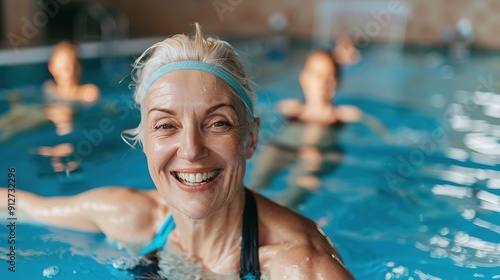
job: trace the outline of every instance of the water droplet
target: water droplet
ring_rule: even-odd
[[[55,266],[51,266],[46,268],[43,270],[43,276],[48,278],[52,278],[58,274],[60,270],[59,267]]]
[[[73,274],[88,274],[92,272],[93,268],[88,264],[87,264],[82,263],[78,265],[76,269],[73,270]]]

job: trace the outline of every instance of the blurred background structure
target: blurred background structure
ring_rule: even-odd
[[[25,38],[18,47],[53,44],[58,40],[79,37],[73,33],[81,28],[76,22],[85,11],[95,20],[102,21],[103,17],[92,15],[92,5],[98,4],[107,8],[120,35],[125,35],[124,29],[127,25],[123,19],[128,19],[131,38],[161,36],[189,31],[189,24],[195,21],[201,22],[209,33],[240,38],[253,38],[270,35],[267,23],[269,16],[276,12],[283,12],[289,20],[290,25],[288,30],[290,37],[306,39],[313,37],[315,28],[317,9],[324,2],[337,6],[339,10],[350,11],[351,15],[343,13],[343,17],[352,19],[355,12],[359,13],[362,9],[366,11],[366,16],[371,15],[364,23],[359,21],[358,29],[368,34],[378,32],[377,27],[369,22],[373,20],[380,25],[381,33],[388,31],[387,26],[394,26],[393,21],[401,21],[401,17],[407,17],[407,24],[405,42],[411,45],[442,45],[444,34],[454,29],[457,22],[462,18],[468,18],[473,22],[476,35],[476,47],[488,49],[500,49],[500,37],[495,35],[500,25],[500,18],[494,15],[500,14],[500,2],[496,0],[399,0],[355,1],[329,0],[302,1],[298,0],[282,1],[268,1],[224,0],[204,1],[200,0],[168,1],[155,0],[147,1],[115,0],[44,0],[40,1],[20,0],[3,0],[1,9],[2,13],[1,31],[3,48],[13,48],[14,34]],[[26,27],[33,24],[36,33]]]
[[[0,65],[14,65],[46,62],[50,54],[50,47],[62,40],[70,40],[79,45],[81,58],[100,58],[100,69],[106,71],[109,84],[117,83],[126,74],[125,63],[119,56],[136,55],[155,42],[172,34],[189,32],[193,22],[200,22],[207,34],[234,41],[247,41],[238,48],[248,55],[258,57],[265,55],[271,60],[284,60],[290,42],[302,42],[311,47],[331,48],[339,36],[350,36],[358,48],[385,47],[378,57],[383,59],[400,57],[405,47],[445,48],[453,63],[461,63],[469,58],[471,49],[484,50],[496,50],[500,48],[500,37],[495,35],[500,25],[500,2],[496,0],[437,0],[363,0],[349,1],[337,0],[291,1],[203,0],[170,1],[152,0],[147,2],[126,0],[3,0],[0,9]]]

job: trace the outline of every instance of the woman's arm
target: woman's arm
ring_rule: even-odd
[[[104,187],[90,190],[74,196],[62,197],[43,197],[17,189],[15,193],[17,207],[16,211],[19,215],[20,222],[34,222],[71,229],[103,233],[110,238],[117,241],[136,242],[147,242],[153,237],[163,218],[164,214],[158,202],[147,192],[124,187]],[[0,204],[0,211],[6,212],[7,207],[5,198]],[[1,188],[0,197],[7,197],[7,189]]]
[[[16,188],[15,193],[11,193],[15,198],[15,212],[21,222],[26,222],[30,223],[34,222],[71,228],[71,220],[68,225],[65,225],[64,219],[58,220],[57,217],[62,215],[62,211],[51,211],[51,206],[55,208],[67,206],[70,203],[64,201],[72,199],[70,197],[66,198],[44,198],[32,193],[17,189]],[[84,227],[89,222],[79,223],[77,222],[82,218],[78,215],[73,215],[77,225],[82,225],[75,229],[88,230],[95,230],[95,227]],[[0,199],[0,210],[3,214],[7,213],[8,206],[6,201]],[[0,197],[7,197],[8,193],[8,189],[0,188]]]
[[[392,141],[392,139],[388,129],[387,128],[383,123],[376,118],[372,116],[367,114],[363,114],[363,116],[361,120],[360,121],[368,127],[386,141]]]
[[[388,130],[382,122],[376,118],[363,112],[356,107],[347,105],[343,105],[338,107],[340,118],[343,122],[360,122],[368,127],[373,131],[378,134],[381,138],[386,140],[390,139],[389,136]]]

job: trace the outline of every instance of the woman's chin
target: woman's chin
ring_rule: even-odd
[[[184,215],[190,219],[195,220],[202,220],[210,216],[213,210],[206,207],[202,207],[202,205],[198,205],[201,207],[197,208],[194,208],[197,206],[193,205],[193,207],[188,209],[185,209],[188,207],[184,207],[180,209],[177,209]]]

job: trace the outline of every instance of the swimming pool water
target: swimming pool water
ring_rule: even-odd
[[[360,64],[346,68],[343,81],[337,99],[338,103],[355,105],[384,123],[392,136],[390,140],[383,139],[363,124],[346,125],[338,141],[343,155],[342,161],[335,170],[321,178],[321,187],[303,202],[297,210],[318,222],[337,246],[347,266],[358,279],[500,279],[500,113],[498,87],[495,83],[500,61],[496,54],[475,54],[467,64],[450,66],[446,63],[446,52],[429,49],[408,50],[401,59],[385,60],[377,51],[366,49]],[[47,196],[75,194],[90,188],[108,185],[123,185],[146,189],[154,187],[148,173],[144,155],[140,149],[134,150],[120,140],[120,131],[138,124],[138,110],[131,105],[130,93],[123,84],[113,88],[101,83],[104,98],[98,107],[80,110],[75,121],[75,132],[65,136],[56,136],[53,124],[19,135],[0,146],[1,157],[0,168],[6,181],[7,168],[14,165],[18,179],[17,187]],[[54,265],[60,269],[54,279],[132,279],[127,273],[113,268],[111,262],[128,254],[112,245],[100,234],[84,233],[56,228],[18,223],[16,230],[16,273],[7,271],[8,231],[0,230],[0,278],[5,279],[45,279],[44,270]],[[297,76],[306,50],[300,48],[292,51],[287,62],[279,63],[252,60],[246,61],[246,67],[256,83],[259,96],[258,109],[262,117],[261,145],[283,132],[282,122],[274,109],[277,100],[286,97],[301,97]],[[54,146],[62,143],[73,143],[80,166],[79,170],[57,174],[49,167],[50,160],[33,152],[39,146]],[[286,170],[273,181],[271,188],[261,191],[273,198],[286,189]],[[26,97],[39,95],[37,86],[25,85],[19,91]],[[89,71],[86,80],[100,79],[99,71]],[[112,123],[112,129],[102,130],[99,123],[104,119]],[[5,112],[9,106],[3,97],[0,101],[0,112]],[[3,88],[22,87],[14,83]],[[254,163],[249,161],[249,172]],[[245,182],[250,180],[248,171]]]

